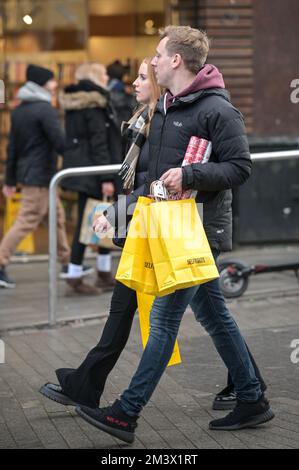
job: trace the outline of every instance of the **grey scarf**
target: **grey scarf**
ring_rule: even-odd
[[[19,99],[22,101],[30,102],[41,101],[45,101],[51,103],[51,93],[44,88],[34,82],[28,81],[27,81],[24,86],[22,86],[18,92],[17,97]]]

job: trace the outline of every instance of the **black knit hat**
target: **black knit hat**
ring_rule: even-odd
[[[110,79],[117,79],[122,80],[122,79],[126,72],[126,69],[119,60],[117,60],[107,66],[107,73]]]
[[[50,70],[46,68],[30,64],[29,64],[26,71],[26,77],[27,81],[31,81],[36,83],[41,86],[45,85],[46,82],[54,78],[54,73]]]

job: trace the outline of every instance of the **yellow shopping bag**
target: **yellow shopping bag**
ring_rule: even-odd
[[[134,211],[130,226],[120,260],[115,278],[127,286],[139,292],[155,295],[158,289],[156,278],[146,232],[141,208],[151,203],[150,198],[139,197]]]
[[[146,225],[150,250],[152,257],[159,292],[170,289],[178,290],[207,282],[219,277],[219,275],[194,199],[154,202],[147,206],[143,206],[144,218]]]
[[[148,340],[150,327],[150,320],[149,322],[151,308],[154,300],[155,296],[137,293],[137,298],[139,318],[143,348],[145,348]],[[168,366],[179,364],[182,363],[178,343],[178,341],[176,340],[172,355],[170,360]]]

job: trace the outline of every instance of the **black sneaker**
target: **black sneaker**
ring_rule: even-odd
[[[223,418],[214,420],[209,423],[209,428],[212,430],[236,430],[246,428],[254,427],[267,422],[274,418],[274,414],[270,407],[268,400],[263,396],[257,401],[252,403],[248,402],[243,402],[237,399],[237,404],[233,411]]]
[[[87,266],[83,265],[82,272],[80,278],[88,275],[94,273],[95,269],[89,266]],[[69,279],[68,272],[68,265],[63,265],[60,272],[59,277],[61,279]]]
[[[15,282],[10,279],[7,274],[6,271],[5,267],[0,267],[0,287],[5,288],[15,288],[16,285]]]
[[[221,391],[215,396],[212,406],[212,409],[217,410],[233,410],[237,403],[237,399],[236,392],[235,392],[233,384],[229,384]],[[266,391],[267,387],[265,383],[262,379],[260,379],[261,389],[263,393]]]
[[[212,406],[212,409],[217,410],[229,410],[234,409],[237,403],[237,398],[234,389],[233,385],[228,385],[228,386],[218,393],[214,399]]]
[[[42,386],[39,390],[39,394],[40,393],[50,399],[60,404],[67,406],[78,406],[79,404],[80,403],[76,402],[63,391],[61,386],[51,383],[46,383],[46,384]]]
[[[76,407],[75,410],[84,420],[101,430],[113,436],[114,436],[127,443],[133,443],[135,436],[135,430],[137,426],[137,422],[138,417],[132,417],[127,415],[122,409],[120,405],[120,401],[116,400],[111,407],[100,408],[92,409],[92,408],[81,406]]]

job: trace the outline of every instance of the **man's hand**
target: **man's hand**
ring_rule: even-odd
[[[4,185],[2,190],[3,194],[6,198],[9,198],[13,196],[16,191],[16,188],[17,187],[13,186]]]
[[[115,191],[114,184],[111,182],[105,182],[103,183],[102,184],[102,192],[103,196],[108,197],[113,197]]]
[[[164,183],[167,189],[170,193],[174,193],[181,192],[182,190],[182,168],[172,168],[163,174],[160,178]]]
[[[92,227],[95,233],[100,235],[106,233],[111,227],[111,225],[104,215],[102,215],[94,219]]]

